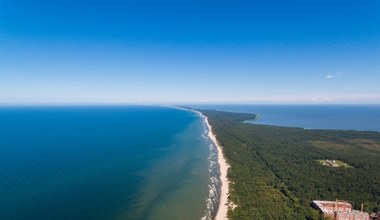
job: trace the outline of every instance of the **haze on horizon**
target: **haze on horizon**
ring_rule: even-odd
[[[380,104],[380,1],[373,0],[363,1],[348,0],[344,1],[327,0],[297,1],[147,1],[90,1],[2,0],[0,4],[0,103],[6,104],[35,103],[176,103],[180,102],[247,103],[371,103]]]

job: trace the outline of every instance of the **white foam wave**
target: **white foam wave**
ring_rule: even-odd
[[[208,183],[209,192],[207,198],[205,199],[206,205],[206,211],[205,215],[200,219],[205,220],[212,220],[215,216],[217,210],[220,197],[220,189],[221,185],[219,178],[219,168],[217,158],[218,160],[217,150],[216,146],[214,144],[210,144],[209,147],[210,154],[208,158],[209,164],[209,185]],[[205,127],[206,132],[204,133],[207,135],[208,131]],[[208,139],[208,135],[207,138]]]

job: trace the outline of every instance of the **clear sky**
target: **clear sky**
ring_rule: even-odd
[[[196,102],[279,103],[380,103],[380,0],[350,0],[284,0],[272,1],[206,0],[172,1],[118,0],[90,1],[68,0],[61,1],[47,0],[0,0],[0,103],[81,103]]]

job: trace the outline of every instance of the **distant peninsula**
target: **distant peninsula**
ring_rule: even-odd
[[[380,132],[374,132],[329,130],[319,130],[241,123],[247,120],[255,119],[256,115],[247,113],[236,113],[208,110],[197,110],[207,117],[214,133],[223,150],[224,155],[230,167],[228,170],[229,188],[228,202],[235,205],[228,210],[228,219],[323,219],[323,215],[311,206],[314,200],[343,200],[349,202],[356,209],[362,209],[368,213],[380,211],[380,157]],[[349,170],[344,167],[321,166],[320,161],[326,161],[332,158],[337,161],[343,161],[354,168]]]

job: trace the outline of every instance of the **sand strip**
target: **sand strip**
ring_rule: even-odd
[[[221,192],[218,208],[216,215],[215,220],[227,220],[227,214],[229,205],[228,203],[229,185],[229,181],[227,177],[227,173],[229,166],[229,165],[224,157],[224,155],[222,151],[222,147],[219,144],[215,136],[212,131],[212,128],[207,120],[209,119],[200,112],[195,110],[176,107],[174,107],[179,109],[191,111],[196,113],[200,115],[205,121],[206,125],[208,128],[208,136],[215,145],[217,147],[218,155],[218,162],[220,169]]]
[[[218,152],[218,161],[220,169],[221,190],[221,194],[217,213],[215,219],[216,220],[222,220],[227,219],[228,205],[229,184],[229,180],[227,178],[227,173],[229,166],[229,165],[224,157],[221,146],[219,144],[215,136],[212,131],[212,127],[210,125],[208,121],[208,118],[204,116],[205,117],[205,121],[208,128],[208,134],[209,138],[213,141],[217,148]]]

